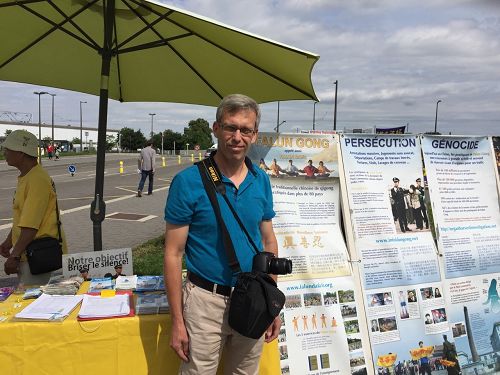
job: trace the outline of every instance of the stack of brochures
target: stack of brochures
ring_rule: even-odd
[[[4,301],[14,292],[15,288],[13,287],[3,287],[1,288],[0,289],[0,302]]]
[[[132,275],[134,276],[118,276],[115,281],[115,289],[118,290],[132,290],[136,289],[137,283],[137,279],[138,279],[137,275]]]
[[[53,295],[75,295],[78,291],[83,281],[83,277],[75,276],[70,278],[66,278],[62,275],[51,276],[47,285],[41,287],[42,293]]]
[[[162,276],[138,276],[137,279],[136,291],[139,292],[158,291],[162,291],[165,289],[164,286],[164,281]]]
[[[112,279],[110,278],[93,278],[90,282],[88,292],[93,293],[99,292],[102,290],[114,289],[114,283]]]
[[[121,293],[110,297],[102,297],[99,295],[93,295],[87,294],[83,296],[82,306],[78,315],[78,318],[85,319],[100,319],[130,316],[131,311],[130,304],[130,293]]]
[[[39,297],[42,293],[42,291],[40,287],[36,288],[30,288],[26,289],[24,295],[23,294],[23,299],[35,299]]]
[[[136,311],[138,315],[150,314],[167,313],[169,312],[169,306],[165,292],[160,294],[147,294],[137,295],[136,307]]]
[[[62,320],[68,316],[71,312],[81,301],[83,297],[82,295],[49,295],[44,293],[37,299],[22,310],[22,311],[15,315],[15,318],[23,319],[42,320]]]

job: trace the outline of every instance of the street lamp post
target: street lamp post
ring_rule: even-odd
[[[438,100],[436,103],[436,107],[435,122],[435,126],[434,133],[437,133],[437,126],[438,110],[438,106],[441,101],[442,103],[442,100]]]
[[[82,104],[86,104],[88,102],[84,101],[80,101],[80,152],[83,152],[83,128],[82,111]]]
[[[39,130],[38,145],[38,158],[39,164],[42,164],[41,155],[41,108],[41,95],[48,94],[48,92],[42,91],[40,92],[34,92],[35,95],[38,95],[38,108],[39,120],[38,125]]]
[[[188,150],[189,144],[190,143],[186,143],[186,156],[187,156],[189,152],[188,153],[189,148]]]
[[[284,120],[277,124],[276,128],[275,126],[275,130],[278,134],[279,132],[279,128],[282,124],[286,123],[286,120]]]
[[[51,137],[53,143],[54,141],[54,97],[57,95],[55,94],[47,93],[52,96],[52,132]]]
[[[164,151],[164,132],[161,132],[161,154],[163,157]]]
[[[151,130],[150,137],[152,140],[153,136],[153,117],[157,114],[153,113],[149,113],[149,114],[151,117]]]
[[[277,104],[277,120],[276,125],[277,123],[277,128],[279,131],[280,119],[280,101],[278,101]]]
[[[336,126],[337,108],[337,94],[338,84],[338,80],[337,80],[334,82],[335,86],[335,93],[334,110],[334,125],[333,130],[336,131]]]
[[[315,130],[315,110],[316,104],[319,102],[315,101],[314,100],[313,107],[313,117],[312,130]]]

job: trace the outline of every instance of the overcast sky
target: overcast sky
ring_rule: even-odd
[[[337,129],[377,126],[382,127],[408,125],[411,132],[433,131],[437,99],[441,101],[438,114],[438,131],[447,134],[500,134],[500,0],[219,0],[179,0],[163,2],[216,20],[223,23],[320,55],[312,73],[313,84],[320,101],[316,106],[316,129],[332,131],[335,87],[333,82],[338,79]],[[0,111],[33,113],[32,122],[38,122],[38,98],[32,94],[34,90],[45,90],[55,93],[55,123],[79,125],[79,100],[87,101],[83,108],[84,123],[88,126],[97,126],[98,110],[98,97],[61,90],[0,81]],[[155,112],[155,132],[169,128],[180,133],[190,120],[202,117],[212,123],[216,109],[209,107],[161,103],[121,103],[110,100],[108,128],[130,127],[148,133],[150,129],[150,113]],[[313,115],[313,101],[289,101],[280,103],[280,121],[286,120],[281,131],[311,130]],[[263,113],[261,131],[272,131],[277,121],[277,103],[262,104]],[[42,122],[51,123],[51,98],[46,96],[42,98]]]

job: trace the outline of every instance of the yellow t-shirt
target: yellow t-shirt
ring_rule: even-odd
[[[58,234],[56,208],[56,193],[49,175],[41,166],[37,164],[25,176],[19,177],[13,203],[13,212],[12,243],[15,244],[19,238],[21,231],[21,227],[33,228],[38,230],[35,238],[50,237],[58,238]],[[61,234],[63,241],[63,253],[67,253],[67,246],[62,228],[61,229]],[[25,253],[20,256],[25,260]]]

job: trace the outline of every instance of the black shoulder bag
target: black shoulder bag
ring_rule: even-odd
[[[277,287],[276,283],[269,274],[260,271],[242,272],[229,233],[222,217],[219,204],[216,197],[216,191],[222,195],[232,212],[235,218],[252,245],[254,253],[259,254],[258,249],[227,197],[225,193],[225,187],[221,180],[221,175],[211,157],[197,163],[198,167],[205,189],[212,205],[222,234],[224,246],[231,270],[237,275],[237,282],[231,295],[228,322],[231,328],[244,336],[255,339],[259,339],[279,314],[285,303],[285,296]]]
[[[56,210],[58,234],[58,238],[48,237],[44,237],[38,238],[29,243],[26,249],[26,255],[31,274],[36,275],[54,271],[55,270],[62,268],[62,246],[61,225],[57,200],[57,195],[56,198]],[[55,186],[53,180],[52,185],[55,192]]]

